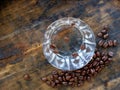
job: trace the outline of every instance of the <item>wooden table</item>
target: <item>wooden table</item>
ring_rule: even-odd
[[[63,86],[58,88],[52,88],[44,83],[40,80],[41,77],[49,75],[51,71],[55,69],[55,68],[50,65],[45,58],[42,51],[42,42],[44,34],[48,25],[52,22],[60,18],[69,16],[79,18],[83,20],[90,25],[90,26],[93,30],[95,34],[96,33],[100,31],[104,25],[109,24],[110,28],[110,39],[117,39],[119,43],[120,41],[120,1],[118,0],[63,0],[11,0],[7,1],[1,6],[0,13],[0,90],[119,90],[120,88],[120,45],[117,46],[119,47],[111,48],[108,49],[116,53],[115,54],[115,55],[112,63],[104,68],[97,76],[92,78],[91,82],[85,82],[84,85],[79,88],[77,87],[72,88]],[[28,81],[24,80],[23,75],[25,74],[27,73],[31,76],[32,80]]]

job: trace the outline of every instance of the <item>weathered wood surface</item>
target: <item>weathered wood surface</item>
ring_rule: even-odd
[[[42,52],[42,41],[45,30],[46,32],[46,27],[52,22],[62,17],[66,17],[69,16],[79,18],[83,20],[87,23],[88,23],[95,33],[99,32],[103,25],[109,24],[111,29],[109,33],[110,33],[111,39],[117,39],[119,43],[120,41],[120,1],[116,0],[61,0],[13,0],[15,1],[9,0],[11,1],[7,1],[5,5],[1,7],[0,12],[0,90],[80,90],[119,90],[120,88],[120,45],[119,45],[113,49],[112,48],[108,49],[116,53],[112,63],[103,70],[100,74],[93,78],[91,82],[86,82],[83,86],[79,88],[77,87],[73,88],[69,87],[61,87],[53,89],[42,82],[40,80],[41,77],[46,76],[53,70],[56,69],[50,65],[46,60]],[[25,73],[29,73],[32,79],[31,81],[26,81],[22,78]]]

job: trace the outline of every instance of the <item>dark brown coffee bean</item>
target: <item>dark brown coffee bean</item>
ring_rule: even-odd
[[[54,79],[53,75],[50,75],[50,79],[53,80]]]
[[[51,86],[54,87],[55,87],[55,82],[51,81]]]
[[[108,44],[110,47],[113,46],[113,42],[114,41],[110,40],[109,39]]]
[[[105,64],[109,64],[110,62],[111,61],[107,60],[106,59]]]
[[[62,77],[63,81],[67,81],[66,80],[65,76]]]
[[[79,78],[78,76],[79,80],[83,80],[84,79],[83,76],[79,76]]]
[[[96,62],[95,60],[93,63],[93,66],[97,66],[98,64],[97,60]]]
[[[116,46],[117,46],[117,40],[113,40],[113,45]]]
[[[71,76],[66,76],[66,80],[70,80]]]
[[[108,58],[108,56],[103,56],[102,59],[104,61],[106,61]]]
[[[105,56],[108,54],[106,52],[101,52],[103,53],[100,55]]]
[[[46,81],[47,85],[50,85],[52,83],[50,81]]]
[[[106,34],[102,36],[104,37],[102,38],[107,39],[109,36],[109,34]]]
[[[54,78],[58,78],[58,75],[53,75]]]
[[[67,83],[70,85],[71,85],[74,83],[72,82]]]
[[[103,40],[100,40],[98,43],[99,46],[103,46],[104,43]]]
[[[89,74],[90,70],[88,69],[86,73]]]
[[[65,76],[68,76],[69,74],[70,73],[65,73]]]
[[[50,47],[52,49],[56,49],[56,45],[55,44],[51,44]]]
[[[75,73],[74,72],[70,75],[73,77],[75,77]]]
[[[45,77],[41,78],[42,81],[46,81],[49,80]]]
[[[95,53],[93,56],[94,59],[97,57]]]
[[[91,74],[94,74],[95,72],[95,70],[94,69],[90,69]]]
[[[84,71],[82,71],[81,75],[85,75],[86,73],[85,69]]]
[[[62,84],[66,86],[67,85],[69,84],[66,82],[62,82]]]
[[[71,78],[70,81],[73,82],[74,80],[74,78]]]
[[[97,35],[98,37],[102,37],[103,35],[100,31]]]
[[[112,61],[112,58],[108,58],[109,61]]]
[[[97,51],[96,54],[97,57],[100,57],[101,55],[99,51]]]
[[[58,77],[58,80],[61,81],[62,81],[62,77]]]
[[[102,60],[99,62],[101,66],[102,64],[103,66],[104,62]]]
[[[74,72],[76,72],[80,73],[81,71],[82,70],[77,70]]]
[[[84,70],[87,70],[89,68],[86,66],[85,65]]]
[[[106,48],[108,47],[108,43],[106,42],[104,42],[103,47]]]
[[[76,76],[80,76],[80,73],[75,73]]]
[[[78,80],[78,78],[76,77],[74,77],[74,81],[77,82]]]
[[[108,30],[109,30],[109,26],[107,25],[106,24],[103,28],[103,29]]]
[[[56,79],[55,82],[56,83],[58,84],[59,82],[60,81]]]
[[[108,56],[113,57],[113,52],[110,51],[108,54]]]
[[[62,72],[61,71],[59,75],[62,76],[65,74]]]
[[[75,52],[71,54],[73,55],[72,56],[75,58],[79,55],[77,54],[79,53]]]
[[[103,29],[101,32],[101,33],[106,34],[107,32],[107,30]]]
[[[97,58],[94,60],[99,61],[100,61],[100,58]]]
[[[87,81],[90,81],[91,79],[91,77],[89,76],[87,76]]]
[[[84,50],[85,49],[85,45],[83,43],[80,47],[81,50]]]
[[[98,72],[100,68],[100,66],[97,66],[95,69],[96,72]]]
[[[28,80],[26,81],[31,80],[31,78],[29,74],[26,74],[23,76],[24,80]],[[43,82],[45,79],[46,78],[42,78]]]

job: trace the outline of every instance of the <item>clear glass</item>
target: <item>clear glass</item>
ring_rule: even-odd
[[[59,69],[66,70],[74,70],[79,69],[83,67],[92,59],[95,49],[96,46],[94,33],[93,32],[91,28],[85,23],[81,20],[77,18],[67,17],[63,18],[62,18],[58,20],[57,20],[48,26],[46,33],[45,31],[43,46],[43,52],[49,63],[53,66]]]

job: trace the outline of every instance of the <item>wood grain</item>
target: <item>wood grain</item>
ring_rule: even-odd
[[[118,0],[16,0],[12,1],[6,1],[0,10],[0,90],[80,90],[78,89],[85,90],[119,90],[120,86],[120,45],[117,46],[119,47],[111,48],[108,49],[116,53],[114,57],[113,61],[114,62],[104,68],[100,74],[93,78],[91,82],[85,82],[85,84],[81,87],[80,88],[76,87],[75,88],[67,87],[52,88],[48,86],[40,80],[41,77],[49,75],[51,71],[55,69],[55,68],[50,65],[45,58],[42,52],[42,43],[44,35],[45,32],[48,25],[52,22],[60,18],[69,16],[79,18],[83,20],[90,25],[90,26],[93,30],[95,34],[101,30],[104,25],[108,24],[110,27],[109,35],[110,33],[110,39],[117,39],[119,43],[120,41],[120,6],[120,1]],[[25,73],[29,73],[32,79],[31,81],[26,81],[22,78]]]

